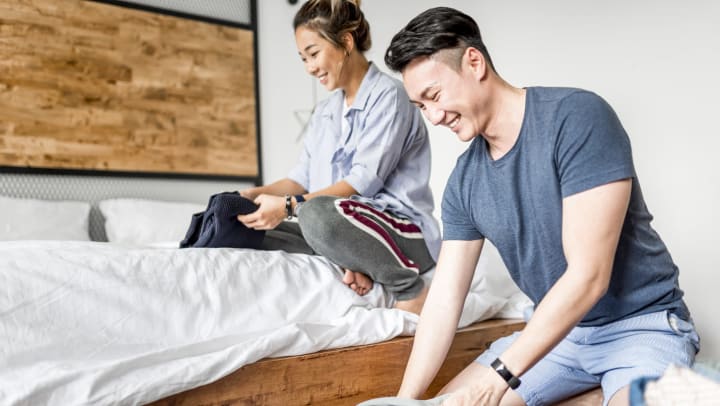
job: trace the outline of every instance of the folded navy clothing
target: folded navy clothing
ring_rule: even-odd
[[[223,192],[211,196],[205,211],[192,215],[191,223],[185,237],[180,243],[180,248],[197,247],[217,247],[248,248],[259,249],[265,236],[265,230],[257,230],[248,228],[237,219],[237,215],[253,213],[259,207],[252,201],[242,196],[237,192]]]

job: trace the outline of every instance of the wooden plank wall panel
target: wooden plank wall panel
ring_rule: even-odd
[[[0,166],[140,172],[254,177],[258,175],[253,37],[253,31],[94,2],[77,0],[0,0]]]

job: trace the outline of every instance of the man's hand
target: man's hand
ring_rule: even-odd
[[[451,395],[448,399],[443,402],[440,406],[495,406],[499,405],[502,398],[509,387],[508,385],[495,371],[488,369],[477,383],[470,386],[464,387]]]
[[[268,230],[273,229],[279,225],[287,216],[285,205],[285,197],[276,196],[265,194],[261,194],[253,200],[259,207],[255,212],[245,215],[238,215],[237,219],[249,228],[260,230]]]

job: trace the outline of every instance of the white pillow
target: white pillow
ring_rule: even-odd
[[[0,196],[0,240],[77,240],[86,241],[90,240],[88,230],[88,219],[90,208],[90,203],[78,201],[58,201],[15,198]]]
[[[139,245],[161,245],[168,242],[179,243],[184,237],[189,227],[192,215],[205,210],[206,206],[192,203],[173,202],[139,199],[122,198],[105,200],[99,203],[99,208],[105,219],[105,230],[109,242]]]

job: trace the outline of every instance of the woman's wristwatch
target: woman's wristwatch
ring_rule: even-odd
[[[292,201],[293,196],[289,195],[285,195],[285,203],[286,219],[289,220],[293,218],[293,214]]]
[[[504,364],[499,358],[496,358],[491,364],[492,369],[502,377],[507,383],[511,389],[516,389],[521,383],[520,379],[518,378],[509,371]]]

